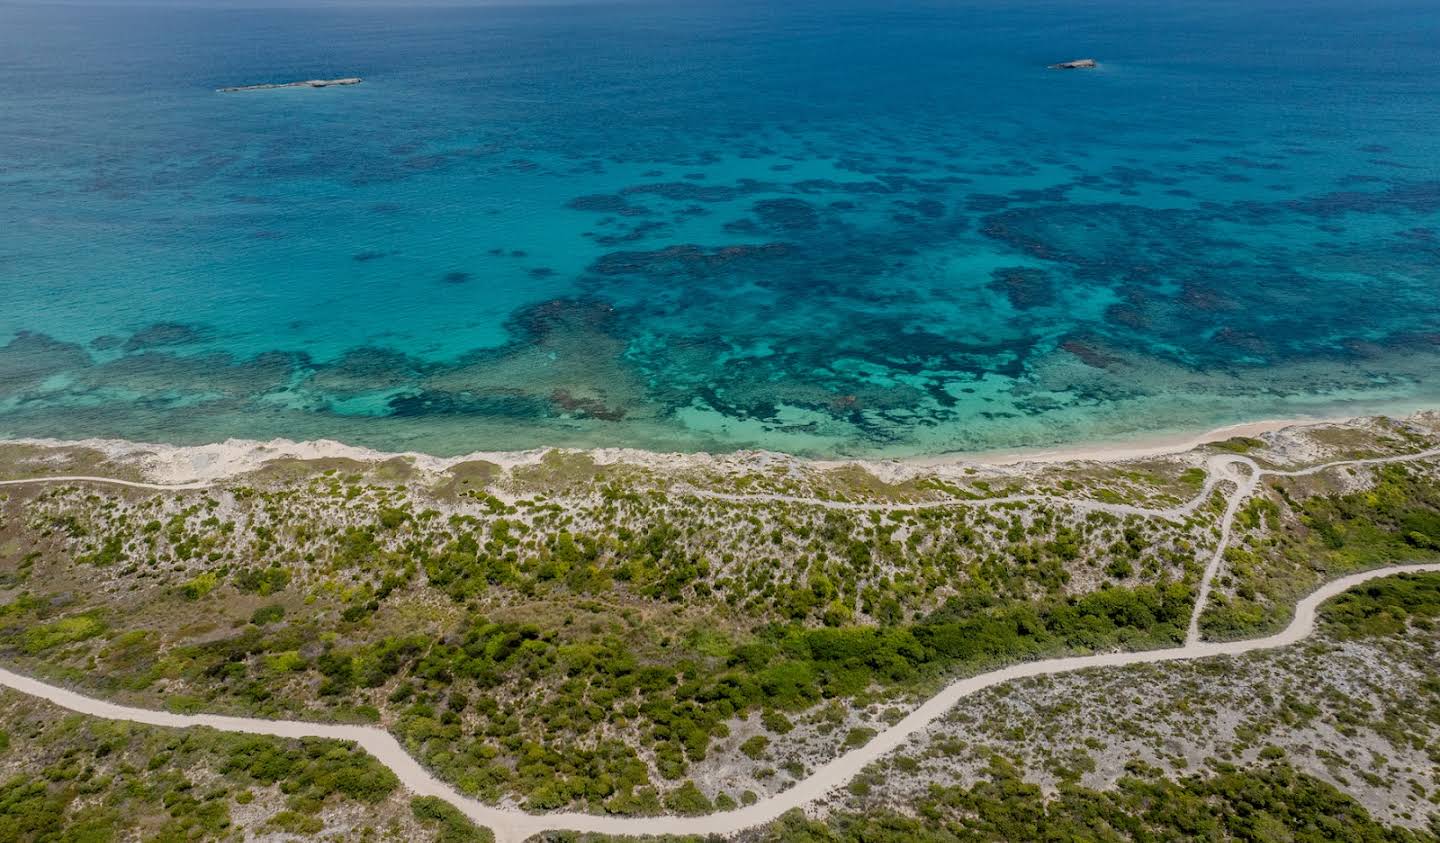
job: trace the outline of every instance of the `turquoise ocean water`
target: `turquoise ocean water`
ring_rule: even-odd
[[[442,453],[561,445],[720,450],[757,446],[804,454],[905,456],[1116,439],[1274,416],[1376,411],[1440,403],[1440,6],[1433,2],[1021,0],[500,4],[436,7],[339,2],[324,6],[0,3],[0,436],[121,437],[182,443],[281,436]],[[351,75],[367,78],[358,87],[217,94],[220,86]],[[1050,61],[1095,56],[1097,71],[1049,72]]]

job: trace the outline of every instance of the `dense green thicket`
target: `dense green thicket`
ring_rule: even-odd
[[[1346,592],[1327,602],[1319,612],[1329,634],[1343,638],[1354,638],[1401,633],[1411,624],[1428,626],[1440,613],[1440,573],[1398,575],[1376,580]]]

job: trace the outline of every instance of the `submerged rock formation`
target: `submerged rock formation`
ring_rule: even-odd
[[[276,83],[220,88],[218,92],[227,93],[301,87],[316,88],[355,85],[360,83],[364,80],[359,77],[349,77],[344,78],[325,80],[318,79],[283,83]]]

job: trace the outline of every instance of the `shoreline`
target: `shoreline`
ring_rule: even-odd
[[[1378,417],[1374,415],[1345,415],[1332,417],[1316,416],[1268,419],[1230,424],[1199,432],[1145,435],[1129,440],[1104,440],[1082,445],[1069,445],[1050,448],[1021,448],[979,452],[962,460],[971,463],[998,466],[1088,461],[1117,462],[1183,453],[1205,445],[1236,437],[1254,437],[1288,428],[1351,424],[1363,419]],[[920,465],[943,465],[948,461],[942,456],[917,458],[907,461]]]
[[[404,458],[420,469],[439,474],[460,463],[486,461],[507,469],[538,463],[547,452],[585,453],[602,465],[625,463],[660,469],[747,467],[780,463],[799,464],[823,469],[859,465],[883,475],[960,466],[1006,468],[1072,462],[1121,462],[1186,453],[1204,445],[1239,436],[1255,437],[1288,428],[1351,424],[1375,416],[1349,415],[1268,419],[1226,425],[1195,433],[1176,433],[1064,446],[1014,449],[905,458],[811,458],[764,450],[740,450],[723,453],[660,452],[628,448],[539,448],[520,451],[476,451],[448,458],[414,451],[387,452],[326,439],[299,441],[278,438],[269,441],[234,439],[203,445],[175,445],[102,438],[67,440],[43,438],[0,439],[0,444],[52,448],[89,448],[114,461],[132,463],[154,482],[176,484],[221,480],[258,470],[270,461],[342,459],[373,463]],[[1417,410],[1397,418],[1409,418],[1426,410]]]

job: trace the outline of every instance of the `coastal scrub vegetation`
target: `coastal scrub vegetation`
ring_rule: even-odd
[[[863,812],[836,811],[823,820],[810,819],[796,809],[768,827],[742,836],[752,843],[998,843],[1023,840],[1147,841],[1194,840],[1288,841],[1292,843],[1436,843],[1440,829],[1424,830],[1384,824],[1370,815],[1361,805],[1328,783],[1278,762],[1247,769],[1221,763],[1206,773],[1172,779],[1143,762],[1133,762],[1115,788],[1101,791],[1065,783],[1052,795],[1024,779],[1013,765],[998,756],[992,758],[983,780],[970,787],[934,787],[905,813],[886,809]],[[619,843],[627,839],[593,835],[553,834],[546,837],[556,843]],[[703,843],[704,837],[667,836],[644,838],[655,843]]]
[[[594,463],[569,457],[544,461],[521,474],[530,498],[507,493],[493,471],[467,472],[429,488],[387,468],[388,480],[327,469],[314,474],[288,466],[281,479],[253,477],[210,491],[156,494],[62,486],[13,495],[3,508],[3,530],[38,549],[0,573],[18,595],[0,610],[0,649],[47,674],[141,702],[172,708],[385,723],[438,774],[482,799],[515,798],[533,810],[576,807],[626,814],[708,810],[745,794],[695,793],[687,777],[737,728],[775,743],[773,789],[805,773],[784,745],[792,723],[810,724],[836,753],[871,724],[839,726],[833,707],[902,699],[949,676],[1065,651],[1178,644],[1193,597],[1196,548],[1211,540],[1218,497],[1184,520],[1149,519],[1075,507],[1063,500],[887,510],[832,508],[788,500],[732,501],[601,478]],[[851,474],[826,478],[854,495],[890,493]],[[985,497],[944,483],[905,494]],[[1117,488],[1139,488],[1160,474],[1131,473]],[[833,484],[824,501],[848,497]]]
[[[1279,763],[1246,770],[1221,763],[1213,773],[1170,779],[1144,764],[1135,764],[1114,790],[1099,791],[1064,783],[1053,797],[1025,780],[1001,758],[994,759],[986,780],[972,787],[936,787],[914,807],[914,815],[887,812],[835,815],[825,821],[808,820],[798,812],[788,815],[758,840],[777,843],[956,843],[967,841],[1067,840],[1147,841],[1152,840],[1241,840],[1327,843],[1331,841],[1433,843],[1437,834],[1377,823],[1358,803],[1329,784]]]

